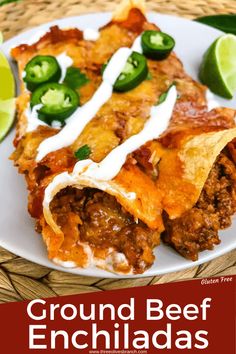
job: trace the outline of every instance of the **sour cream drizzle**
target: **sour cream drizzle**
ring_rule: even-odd
[[[73,61],[65,52],[57,56],[56,57],[56,58],[61,69],[61,77],[59,81],[59,83],[62,83],[64,80],[66,75],[67,69],[73,65]]]
[[[95,163],[91,161],[91,163],[87,169],[83,174],[84,176],[97,179],[98,180],[107,181],[113,179],[117,175],[124,164],[126,160],[128,155],[149,141],[154,139],[158,137],[167,129],[173,110],[177,97],[177,92],[174,85],[170,90],[166,99],[162,104],[152,107],[150,113],[150,118],[149,118],[141,132],[137,134],[132,136],[128,139],[122,144],[118,146],[114,149],[99,163]],[[79,171],[80,160],[75,166],[75,170]]]
[[[38,111],[43,105],[41,104],[37,104],[39,105],[35,105],[31,111],[31,109],[29,105],[27,107],[24,113],[27,119],[27,125],[26,132],[30,132],[35,130],[39,125],[43,125],[46,126],[47,124],[38,118]]]
[[[99,30],[97,30],[90,28],[85,28],[87,29],[83,30],[83,39],[86,40],[91,41],[95,41],[99,39],[100,35],[100,34]]]
[[[49,206],[51,201],[57,192],[69,185],[73,185],[81,189],[80,183],[81,179],[86,179],[92,181],[93,185],[102,190],[106,190],[110,187],[107,181],[113,179],[119,172],[126,160],[128,155],[149,141],[159,137],[167,128],[169,124],[177,98],[177,91],[175,86],[172,86],[168,93],[165,101],[159,105],[151,107],[150,117],[141,132],[132,136],[123,143],[111,151],[100,163],[96,163],[89,159],[77,162],[75,165],[72,173],[64,172],[56,176],[50,184],[46,187],[43,204],[44,208],[45,209],[49,210]],[[128,193],[131,195],[124,195],[130,199],[135,199],[134,193]]]
[[[70,145],[74,142],[81,133],[85,127],[96,114],[103,105],[111,98],[113,90],[113,86],[123,69],[129,57],[134,50],[140,52],[142,50],[140,42],[140,37],[137,37],[131,48],[125,47],[119,48],[112,57],[107,66],[103,74],[103,80],[101,84],[90,100],[81,107],[78,108],[67,120],[65,127],[57,134],[45,140],[39,145],[36,159],[37,163],[49,153]]]
[[[219,103],[215,98],[212,92],[208,89],[207,88],[206,94],[206,98],[208,107],[208,111],[211,111],[212,109],[220,107],[220,104]]]

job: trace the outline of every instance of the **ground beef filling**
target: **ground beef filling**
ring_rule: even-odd
[[[162,236],[164,241],[172,246],[182,255],[186,258],[194,261],[198,259],[198,252],[205,250],[211,250],[216,245],[220,243],[218,232],[221,229],[228,228],[231,224],[231,216],[236,212],[236,168],[234,163],[231,159],[226,150],[219,155],[219,157],[213,166],[198,201],[194,207],[179,218],[171,221],[166,214],[164,218],[165,230]]]
[[[112,247],[119,252],[124,253],[130,265],[133,266],[135,273],[142,273],[153,264],[154,256],[152,251],[155,246],[159,244],[159,233],[149,229],[145,224],[140,221],[136,223],[132,215],[125,211],[112,195],[111,196],[104,192],[93,189],[88,189],[80,190],[70,187],[68,187],[56,195],[50,206],[54,217],[63,230],[68,222],[67,218],[72,213],[79,216],[80,220],[78,224],[79,236],[79,240],[87,243],[94,248],[106,249]],[[65,234],[65,238],[70,236]]]

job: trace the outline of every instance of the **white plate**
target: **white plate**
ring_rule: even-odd
[[[66,269],[55,265],[48,260],[45,246],[42,241],[41,236],[34,231],[34,222],[27,213],[27,198],[26,185],[22,176],[19,176],[16,169],[12,166],[12,162],[7,159],[13,150],[12,143],[14,131],[0,145],[0,245],[16,254],[29,260],[45,266],[81,275],[112,278],[120,278],[123,276],[118,276],[108,272],[98,269],[91,268],[87,269]],[[154,13],[150,13],[148,17],[150,21],[155,23],[165,31],[173,36],[176,41],[176,46],[175,51],[184,64],[186,70],[193,78],[197,79],[198,69],[204,52],[215,39],[222,34],[222,32],[204,25],[184,19],[167,15],[163,15]],[[170,248],[164,245],[157,247],[155,252],[156,260],[151,269],[140,276],[152,276],[182,270],[186,268],[192,267],[213,259],[235,248],[236,248],[236,220],[234,220],[232,226],[220,233],[222,243],[212,251],[206,251],[201,253],[198,262],[187,261]],[[8,57],[11,48],[26,41],[55,24],[62,27],[97,28],[107,23],[112,15],[105,13],[96,13],[54,21],[21,34],[4,43],[2,49]],[[236,107],[236,97],[229,101],[217,98],[222,106]],[[13,69],[17,75],[14,64]]]

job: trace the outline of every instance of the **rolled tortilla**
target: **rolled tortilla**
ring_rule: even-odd
[[[126,212],[129,212],[137,223],[141,221],[151,229],[158,235],[164,230],[161,213],[159,193],[153,181],[135,165],[127,164],[122,169],[115,179],[108,181],[100,181],[85,177],[81,174],[69,174],[66,172],[55,177],[54,181],[46,188],[43,206],[44,218],[41,219],[42,230],[43,236],[48,248],[49,257],[57,262],[63,259],[64,255],[60,256],[61,247],[66,238],[69,234],[65,235],[58,224],[56,223],[50,208],[50,204],[59,191],[64,189],[69,186],[79,189],[89,188],[104,191],[105,193],[115,197],[118,202]],[[136,271],[126,258],[124,253],[118,251],[112,247],[106,248],[104,245],[103,251],[99,252],[99,248],[93,247],[86,242],[81,242],[79,232],[77,242],[81,250],[77,251],[81,255],[76,258],[75,266],[87,267],[94,264],[107,270],[119,273],[135,273]],[[156,246],[159,242],[159,235],[157,241]],[[69,253],[67,258],[71,259]],[[79,225],[79,221],[76,221]]]
[[[120,204],[136,219],[142,220],[149,228],[163,231],[163,225],[161,215],[160,195],[153,181],[135,165],[130,164],[126,164],[117,176],[117,177],[110,181],[101,181],[87,177],[82,174],[77,172],[70,174],[66,172],[55,177],[54,181],[46,188],[43,206],[44,215],[47,222],[51,227],[55,233],[61,233],[60,229],[53,219],[50,209],[50,203],[59,191],[69,186],[80,189],[87,188],[95,188],[105,192],[115,197]]]
[[[162,207],[168,214],[171,220],[180,216],[186,211],[192,208],[196,203],[204,186],[210,171],[216,159],[225,146],[236,137],[236,128],[217,131],[213,131],[191,136],[186,135],[182,139],[179,147],[172,149],[167,149],[165,154],[162,158],[159,165],[159,175],[156,184],[159,191],[162,195],[162,199],[161,203]]]
[[[169,214],[170,219],[174,219],[180,216],[186,211],[191,209],[196,203],[204,186],[210,171],[217,157],[229,142],[236,138],[236,128],[199,133],[194,135],[189,135],[187,130],[179,142],[179,147],[166,149],[157,142],[154,144],[157,155],[161,157],[158,166],[158,176],[155,182],[153,181],[135,165],[127,163],[113,180],[109,181],[99,181],[95,179],[84,176],[82,171],[69,174],[67,172],[55,177],[54,182],[49,185],[45,191],[44,208],[44,216],[47,224],[51,230],[51,234],[43,231],[50,255],[50,249],[53,250],[52,257],[54,257],[59,251],[64,239],[63,233],[55,221],[50,208],[50,204],[59,191],[69,186],[79,189],[95,188],[115,197],[118,203],[136,219],[142,221],[151,229],[158,231],[159,235],[164,230],[162,216],[163,210]],[[90,260],[89,264],[91,264],[91,259],[97,259],[99,266],[103,264],[103,268],[111,270],[112,262],[109,260],[109,268],[104,258],[102,263],[100,257],[95,257],[92,249],[87,243],[80,242],[80,245],[89,250]],[[133,272],[133,270],[125,259],[124,253],[121,258],[121,264],[117,260],[113,265],[113,271],[119,272],[125,266],[126,271]],[[116,250],[106,249],[107,256],[111,261],[111,254],[116,255]],[[87,165],[85,160],[84,168],[86,171]],[[86,266],[89,262],[85,262],[82,266]]]
[[[114,12],[112,17],[113,21],[125,21],[128,17],[129,13],[132,9],[136,9],[140,10],[144,15],[146,11],[146,7],[145,0],[122,0],[120,4],[119,4]]]

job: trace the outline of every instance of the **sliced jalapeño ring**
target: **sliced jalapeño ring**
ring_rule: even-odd
[[[149,58],[151,59],[160,60],[166,59],[173,49],[175,45],[175,40],[169,35],[163,32],[158,31],[154,30],[148,30],[143,33],[141,39],[141,43],[144,55]]]
[[[61,69],[59,64],[56,58],[52,56],[39,55],[32,58],[27,64],[25,68],[25,77],[22,79],[25,81],[28,90],[33,91],[40,85],[44,83],[53,82],[59,82],[61,75]]]
[[[48,83],[40,86],[32,93],[31,100],[31,109],[36,105],[41,105],[41,107],[38,111],[38,118],[50,125],[54,121],[59,121],[63,124],[68,117],[76,110],[79,104],[79,97],[76,91],[63,84],[55,83]]]
[[[115,83],[113,87],[114,91],[121,92],[125,92],[133,89],[139,85],[142,81],[146,79],[148,72],[147,60],[146,59],[144,55],[140,54],[137,52],[132,52],[132,53],[128,59],[125,66],[122,71]],[[102,75],[104,71],[107,65],[108,64],[104,64],[101,69],[101,70]]]

